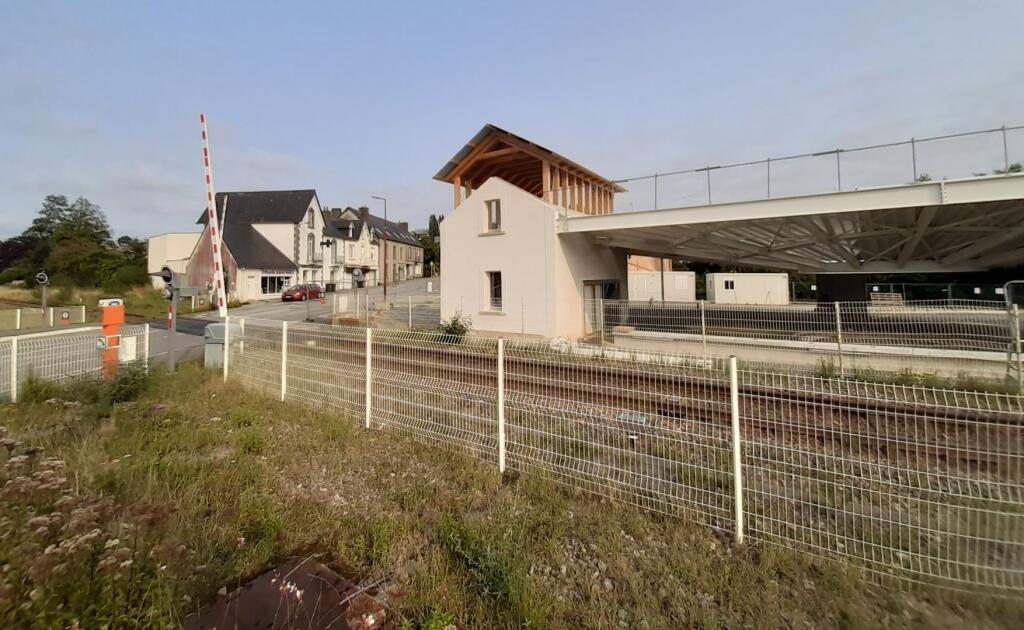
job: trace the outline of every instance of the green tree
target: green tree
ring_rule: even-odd
[[[1009,165],[1007,169],[996,169],[992,172],[995,174],[1009,174],[1020,173],[1024,172],[1024,164],[1016,162]]]

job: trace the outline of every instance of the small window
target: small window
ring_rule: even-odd
[[[727,290],[734,290],[735,288],[734,284],[734,280],[725,280],[724,283],[724,289]]]
[[[314,211],[311,207],[308,212],[308,216],[307,225],[310,228],[315,228]]]
[[[500,200],[494,199],[485,201],[485,203],[487,210],[487,229],[491,231],[501,230],[501,221]]]
[[[502,311],[502,275],[500,271],[492,271],[486,273],[489,293],[489,306],[491,310]]]

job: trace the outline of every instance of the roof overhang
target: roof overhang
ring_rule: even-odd
[[[830,193],[826,194],[639,212],[567,217],[562,221],[561,232],[585,234],[596,242],[638,253],[723,264],[811,272],[859,273],[976,271],[1024,264],[1024,175],[1002,175]]]

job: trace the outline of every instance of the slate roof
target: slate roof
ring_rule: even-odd
[[[374,237],[383,238],[388,241],[404,243],[416,247],[423,247],[415,235],[395,222],[388,221],[368,213],[366,220]],[[330,232],[335,226],[344,231],[345,235],[344,239],[347,240],[347,226],[349,222],[356,223],[353,227],[354,238],[358,237],[363,222],[362,218],[353,220],[343,217],[335,219],[331,218],[330,210],[326,210],[324,214],[325,226],[325,236],[336,238],[341,238]],[[351,212],[357,216],[361,216],[358,209],[347,207],[342,211],[346,213]]]
[[[346,218],[332,218],[330,210],[323,210],[322,214],[324,225],[323,235],[328,238],[333,238],[346,241],[351,240],[355,241],[359,239],[363,228],[363,223],[362,219],[353,220]],[[350,223],[352,226],[352,238],[348,237],[348,227]]]
[[[312,200],[316,193],[312,188],[302,190],[280,191],[226,192],[216,194],[216,206],[218,217],[222,217],[224,195],[228,197],[227,210],[228,224],[237,223],[297,223],[303,220]],[[207,221],[205,208],[197,223],[205,225]]]
[[[216,207],[223,226],[223,199],[227,194],[227,225],[222,229],[226,247],[240,268],[252,269],[297,270],[297,265],[255,229],[251,224],[268,223],[297,223],[304,220],[316,190],[309,189],[289,191],[227,192],[216,194]],[[197,223],[205,226],[207,222],[207,211],[204,209]]]
[[[231,254],[239,268],[254,269],[291,270],[297,269],[297,265],[272,244],[254,228],[250,225],[244,224],[234,224],[229,221],[227,229],[223,233],[226,248]]]

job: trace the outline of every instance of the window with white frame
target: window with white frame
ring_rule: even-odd
[[[488,304],[490,310],[498,311],[502,311],[502,275],[500,271],[487,271],[486,276],[488,295]]]
[[[487,231],[497,231],[501,229],[501,217],[500,200],[495,199],[485,201],[485,205],[487,213],[486,220]]]

